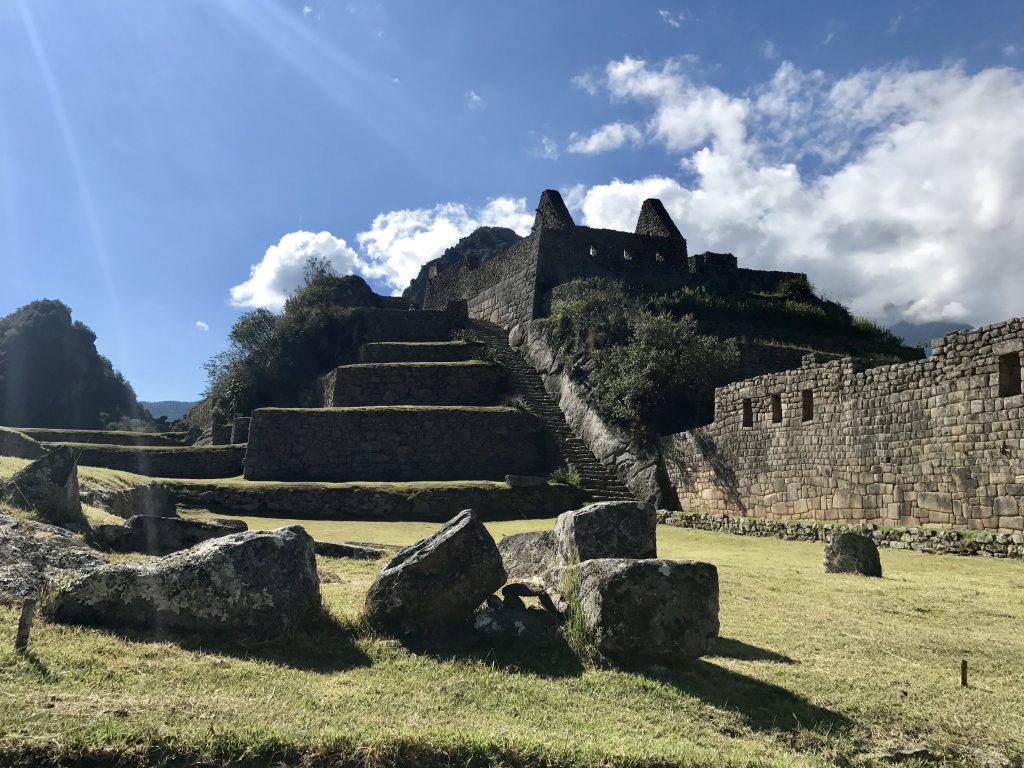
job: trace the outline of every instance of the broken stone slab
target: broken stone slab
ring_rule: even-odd
[[[313,540],[299,525],[270,531],[250,531],[217,538],[185,551],[147,561],[105,565],[75,579],[56,594],[51,611],[53,620],[64,623],[119,629],[153,630],[189,634],[215,634],[236,633],[248,636],[272,637],[293,629],[314,618],[320,611],[320,584],[316,568]]]
[[[482,602],[505,582],[506,575],[498,549],[489,533],[472,510],[464,510],[430,536],[396,553],[370,586],[365,601],[365,616],[371,625],[393,634],[414,635],[447,630],[466,620]]]
[[[853,532],[844,532],[834,535],[824,549],[824,573],[855,573],[872,577],[882,577],[882,569],[877,545],[871,537]]]
[[[338,558],[361,559],[378,559],[386,554],[387,548],[361,544],[315,541],[315,553],[319,556]]]
[[[555,546],[555,534],[553,530],[520,533],[506,536],[496,544],[509,580],[543,582],[548,571],[558,565]]]
[[[91,538],[99,548],[115,552],[136,552],[154,555],[164,555],[190,548],[205,541],[247,530],[246,522],[238,520],[218,519],[197,520],[174,517],[132,516],[124,525],[99,525],[92,529]]]
[[[577,608],[599,651],[605,656],[622,661],[669,663],[698,657],[711,651],[719,632],[719,590],[717,568],[712,564],[687,560],[603,558],[588,560],[562,570],[562,590]]]
[[[56,446],[39,458],[33,461],[7,480],[0,483],[0,500],[20,509],[36,512],[42,520],[55,524],[64,524],[78,527],[84,522],[79,494],[78,476],[74,452],[69,446]]]
[[[107,559],[63,528],[32,522],[26,522],[10,516],[0,515],[0,604],[13,604],[36,598],[51,584],[105,564]]]
[[[554,531],[555,548],[558,564],[564,566],[600,558],[629,558],[644,559],[656,557],[656,511],[653,505],[634,501],[613,501],[592,504],[577,510],[566,512],[557,518]]]
[[[538,476],[528,475],[506,475],[504,479],[506,484],[513,488],[532,488],[549,484],[547,478]]]
[[[535,642],[550,640],[556,636],[560,623],[557,617],[548,611],[531,607],[495,607],[488,605],[477,610],[473,618],[473,628],[479,634],[491,637],[504,637]]]

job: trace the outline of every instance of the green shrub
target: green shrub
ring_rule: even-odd
[[[570,463],[557,468],[549,474],[549,481],[558,484],[568,485],[579,488],[582,484],[582,479],[577,467]]]
[[[533,411],[529,404],[523,396],[519,395],[509,395],[503,399],[502,403],[505,407],[514,408],[520,411],[531,413],[533,413]]]

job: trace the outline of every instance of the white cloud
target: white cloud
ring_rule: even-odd
[[[592,155],[620,148],[627,143],[638,144],[643,141],[643,134],[636,126],[620,122],[616,122],[600,127],[585,137],[575,132],[570,137],[570,142],[566,150],[572,153]]]
[[[473,90],[469,90],[464,95],[467,108],[471,110],[478,110],[483,108],[485,103],[483,98]]]
[[[771,60],[779,58],[779,53],[774,42],[769,40],[764,42],[761,48],[762,55],[767,59]]]
[[[541,139],[541,147],[537,152],[538,156],[544,159],[556,160],[559,156],[559,150],[557,142],[549,136],[543,136]]]
[[[310,258],[326,259],[339,274],[350,274],[359,262],[359,257],[344,241],[325,231],[317,233],[298,231],[283,236],[277,245],[270,246],[259,263],[251,267],[249,279],[231,288],[231,300],[235,306],[281,310],[290,292],[301,285],[303,281],[305,265]]]
[[[888,34],[892,35],[896,34],[902,25],[904,20],[904,16],[900,14],[890,19],[887,29]]]
[[[649,103],[648,138],[677,153],[688,180],[660,176],[598,185],[576,196],[585,224],[631,230],[643,198],[661,197],[694,250],[734,251],[746,267],[803,270],[827,294],[850,303],[854,310],[884,321],[962,320],[973,323],[992,322],[1022,313],[1019,297],[1024,280],[1024,260],[1016,258],[1024,231],[1024,72],[1003,68],[968,74],[958,65],[932,70],[912,70],[900,67],[861,71],[839,80],[783,62],[771,80],[740,95],[693,83],[676,61],[657,68],[630,57],[608,65],[607,89],[613,100]]]
[[[302,13],[305,17],[306,16],[310,15],[313,11],[313,10],[312,6],[308,5],[304,5],[302,9]]]
[[[360,265],[360,271],[366,276],[382,280],[396,290],[404,289],[416,275],[423,264],[441,255],[445,249],[480,226],[496,226],[510,228],[525,236],[532,228],[533,214],[527,208],[525,199],[500,197],[490,201],[481,209],[472,209],[461,203],[446,203],[427,209],[399,210],[380,214],[373,220],[370,230],[357,234],[357,240],[366,257]]]
[[[199,330],[205,332],[209,332],[209,326],[206,322],[199,320],[201,321],[196,321],[195,327]]]
[[[674,28],[680,28],[685,18],[686,14],[685,10],[674,13],[669,10],[659,10],[658,13],[662,21],[666,24]]]
[[[574,86],[587,93],[592,96],[596,96],[600,90],[600,84],[599,80],[589,73],[582,73],[573,77],[571,81]]]
[[[829,32],[823,40],[821,45],[825,46],[829,45],[834,39],[837,33],[833,32]]]

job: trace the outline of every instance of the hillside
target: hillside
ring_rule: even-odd
[[[104,428],[133,419],[151,420],[141,407],[131,386],[120,373],[114,370],[109,360],[96,351],[96,334],[80,321],[72,321],[70,308],[60,301],[39,299],[0,319],[0,423],[8,426],[53,427],[88,429]]]
[[[463,261],[470,257],[478,259],[482,264],[500,253],[522,238],[512,230],[500,227],[479,227],[470,234],[462,238],[454,245],[447,248],[440,257],[425,264],[406,290],[402,293],[403,298],[413,302],[419,306],[423,306],[428,270],[433,266],[442,267]]]
[[[148,401],[139,403],[143,407],[156,419],[164,417],[169,421],[174,421],[179,419],[191,410],[199,401],[179,401],[170,400],[166,401]]]

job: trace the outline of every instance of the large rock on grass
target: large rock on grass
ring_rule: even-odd
[[[656,512],[653,505],[634,501],[615,501],[592,504],[578,510],[566,512],[558,517],[554,532],[557,557],[561,565],[570,565],[592,559],[603,558],[656,558]]]
[[[503,537],[497,544],[508,579],[514,581],[525,581],[544,582],[548,572],[559,564],[555,546],[555,535],[553,530],[520,533]]]
[[[79,493],[78,476],[74,453],[70,447],[59,446],[51,449],[45,454],[32,462],[0,485],[0,499],[15,507],[35,512],[40,519],[53,524],[79,527],[84,521]]]
[[[882,577],[882,570],[877,546],[871,538],[854,532],[844,532],[834,535],[825,548],[824,557],[824,569],[826,573],[854,573],[874,577]]]
[[[99,525],[92,529],[92,539],[98,547],[115,552],[136,552],[155,555],[164,555],[190,548],[205,541],[248,530],[244,521],[221,519],[197,520],[174,517],[132,516],[124,525]]]
[[[52,617],[59,622],[111,628],[191,634],[231,634],[272,637],[295,628],[316,616],[320,609],[320,584],[316,568],[313,539],[299,525],[270,531],[250,531],[210,540],[192,549],[152,560],[103,566],[77,578],[57,593],[52,606]]]
[[[57,581],[70,578],[84,571],[90,570],[106,563],[106,559],[63,528],[32,522],[26,522],[10,516],[0,515],[0,604],[18,603],[30,598],[37,598],[48,585]]]
[[[711,650],[719,633],[719,593],[717,569],[713,564],[693,561],[658,559],[616,559],[591,559],[562,571],[562,590],[569,594],[599,651],[606,656],[624,662],[636,661],[670,663],[698,657]]]
[[[371,624],[387,632],[402,635],[419,635],[447,630],[466,620],[483,600],[505,582],[506,576],[501,557],[491,536],[472,510],[464,510],[431,536],[399,551],[378,575],[370,587],[365,600],[365,616]]]

